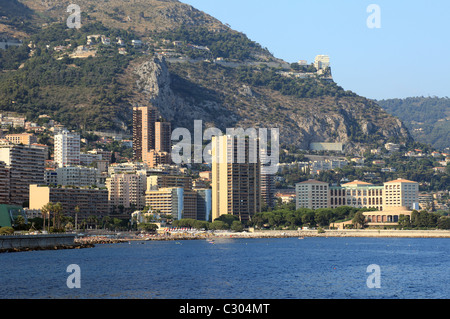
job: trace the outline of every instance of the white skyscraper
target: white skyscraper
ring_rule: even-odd
[[[67,130],[55,135],[54,142],[55,146],[54,156],[54,160],[58,165],[60,167],[76,165],[80,165],[80,135],[75,133],[70,133]]]

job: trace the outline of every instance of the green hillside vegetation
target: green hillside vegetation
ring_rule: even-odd
[[[34,11],[29,8],[25,5],[15,0],[6,0],[0,2],[0,17],[2,17],[0,20],[0,36],[3,31],[8,31],[17,30],[21,33],[30,33],[36,31],[36,15]],[[4,32],[7,33],[11,33],[10,36],[14,37],[14,32]]]
[[[444,149],[450,147],[450,98],[426,97],[412,97],[404,99],[390,99],[377,101],[377,103],[387,111],[395,116],[399,117],[409,129],[415,140],[423,143],[430,144],[437,149]]]
[[[322,171],[317,175],[313,175],[303,172],[301,168],[295,167],[290,168],[284,167],[278,171],[277,175],[283,177],[283,181],[276,182],[276,188],[288,188],[293,187],[296,183],[314,179],[332,184],[339,185],[345,177],[350,181],[357,180],[369,182],[374,184],[381,185],[385,182],[401,178],[409,180],[416,181],[420,184],[419,190],[423,192],[433,192],[442,190],[446,190],[450,191],[450,166],[447,166],[446,172],[438,173],[434,172],[433,168],[440,166],[439,161],[443,161],[443,157],[433,158],[423,158],[419,159],[406,157],[400,152],[394,153],[382,159],[387,163],[383,166],[392,168],[396,171],[390,172],[382,172],[380,166],[371,163],[378,158],[366,151],[365,155],[365,167],[358,167],[356,163],[350,163],[347,166],[333,170]],[[370,178],[366,175],[371,174]]]
[[[31,0],[10,0],[18,6],[27,5],[33,15],[47,19],[48,24],[33,24],[38,30],[23,38],[24,45],[19,48],[10,48],[0,52],[0,110],[24,115],[33,122],[39,115],[47,114],[68,128],[85,131],[131,131],[132,105],[154,103],[172,123],[173,127],[190,127],[195,119],[202,118],[206,124],[221,128],[238,126],[255,127],[279,127],[283,143],[306,150],[313,141],[344,141],[350,149],[360,147],[362,143],[382,143],[391,137],[404,141],[410,138],[403,126],[373,102],[344,89],[332,81],[315,76],[305,79],[283,76],[279,69],[266,66],[262,63],[281,62],[266,49],[208,15],[179,1],[141,0],[127,2],[116,0],[77,0],[82,12],[82,29],[68,29],[66,24],[68,0],[37,1]],[[86,36],[93,34],[105,35],[111,39],[111,46],[95,43],[96,57],[76,58],[69,57],[79,45],[86,45]],[[180,55],[200,59],[199,63],[160,63],[154,61],[155,56],[169,48]],[[225,67],[209,61],[219,57],[238,63],[239,67]],[[299,72],[314,72],[313,66],[301,66],[292,63],[292,70]],[[119,54],[116,37],[124,38],[127,55]],[[161,79],[169,86],[152,92],[152,84]],[[144,45],[140,50],[130,45],[132,39],[141,39]],[[146,90],[137,90],[137,79],[146,86]],[[182,45],[174,45],[173,41],[181,41]],[[157,69],[145,69],[151,66]]]
[[[357,96],[352,92],[346,91],[334,82],[325,80],[318,77],[314,78],[296,78],[283,76],[277,73],[276,69],[265,67],[240,67],[236,69],[238,79],[242,82],[253,86],[266,87],[279,92],[284,95],[293,96],[299,98],[309,98],[325,96],[341,97],[346,96]]]
[[[169,32],[151,33],[151,37],[159,40],[164,39],[172,42],[177,41],[182,41],[184,46],[178,51],[192,58],[206,57],[214,59],[221,57],[226,59],[230,59],[242,61],[255,59],[253,55],[257,53],[263,54],[269,56],[270,54],[268,50],[263,48],[255,42],[250,40],[242,33],[232,31],[226,32],[213,32],[204,27],[198,27],[192,28],[181,27],[177,29]],[[186,45],[194,45],[208,47],[209,51],[194,49],[190,49]]]
[[[245,119],[250,119],[262,127],[272,127],[276,125],[286,131],[294,132],[300,130],[294,121],[297,119],[310,118],[318,113],[333,118],[337,114],[344,117],[346,121],[346,132],[354,142],[367,143],[384,143],[385,139],[378,131],[373,131],[369,134],[364,133],[358,119],[363,118],[379,127],[385,127],[393,118],[373,102],[344,89],[332,81],[328,81],[319,77],[304,78],[287,77],[277,73],[280,70],[263,65],[255,66],[225,67],[215,63],[197,62],[199,63],[169,63],[168,67],[172,78],[172,90],[193,104],[200,105],[206,101],[218,102],[225,107],[219,110],[214,108],[210,112],[212,116],[218,116],[224,113],[228,114],[227,119],[235,118],[245,124]],[[187,128],[193,121],[180,115],[178,124]],[[222,129],[236,124],[235,123],[215,123],[216,127]],[[244,85],[251,89],[251,95],[241,93]],[[330,130],[329,133],[333,138],[337,138],[337,133]]]
[[[109,30],[103,27],[100,23],[84,26],[79,30],[66,28],[63,24],[55,24],[34,35],[30,39],[36,46],[32,57],[27,57],[30,50],[26,45],[19,48],[10,48],[0,53],[9,58],[2,60],[2,69],[14,69],[23,62],[23,67],[13,72],[8,72],[0,74],[0,109],[25,114],[29,120],[35,120],[40,114],[49,114],[68,127],[95,130],[117,130],[121,128],[120,121],[129,121],[121,106],[125,105],[129,94],[120,83],[118,77],[122,74],[133,56],[132,48],[126,48],[131,53],[126,56],[117,53],[117,49],[111,47],[99,46],[96,58],[77,59],[69,57],[67,53],[63,54],[53,52],[53,46],[71,44],[70,52],[79,45],[86,44],[86,35],[98,33],[114,38],[116,35],[128,40],[132,36],[122,30]],[[64,39],[71,39],[68,44]],[[50,48],[45,47],[50,44]]]
[[[0,50],[0,70],[15,70],[19,68],[19,66],[29,58],[30,51],[28,47],[24,45],[20,46],[12,46],[5,50]]]

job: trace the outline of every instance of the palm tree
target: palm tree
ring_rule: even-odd
[[[45,226],[46,216],[48,216],[47,220],[48,226],[48,233],[50,230],[50,221],[51,213],[53,210],[53,206],[55,205],[51,202],[49,202],[41,208],[41,212],[43,216],[44,220],[43,226],[43,230],[45,230]]]
[[[102,227],[104,230],[107,225],[109,228],[111,221],[111,217],[109,216],[104,216],[103,219],[103,227]]]
[[[94,215],[91,215],[87,218],[89,219],[87,220],[90,225],[94,224],[97,229],[98,218]]]
[[[59,202],[55,204],[53,208],[54,208],[54,218],[57,218],[57,225],[53,224],[55,228],[57,226],[57,229],[60,229],[61,227],[61,219],[63,215],[63,208],[61,203]]]
[[[74,210],[75,210],[75,231],[77,231],[78,227],[78,215],[80,211],[80,207],[77,205]]]

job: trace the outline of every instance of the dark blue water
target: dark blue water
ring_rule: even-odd
[[[229,239],[218,241],[213,245],[206,241],[158,242],[134,242],[130,244],[98,245],[94,248],[75,250],[41,251],[0,254],[0,298],[84,298],[101,298],[206,299],[367,299],[375,298],[402,299],[441,299],[450,297],[450,239],[392,239],[370,238],[291,238],[287,239]],[[76,263],[81,269],[81,288],[68,289],[66,282],[69,274],[66,267]],[[369,288],[366,282],[369,275],[366,268],[372,264],[380,265],[381,288]]]

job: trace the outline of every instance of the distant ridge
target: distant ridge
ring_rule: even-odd
[[[450,98],[446,97],[411,97],[403,99],[391,99],[376,101],[380,106],[388,112],[398,117],[403,121],[410,131],[415,140],[422,143],[431,144],[434,148],[442,150],[450,147]]]

